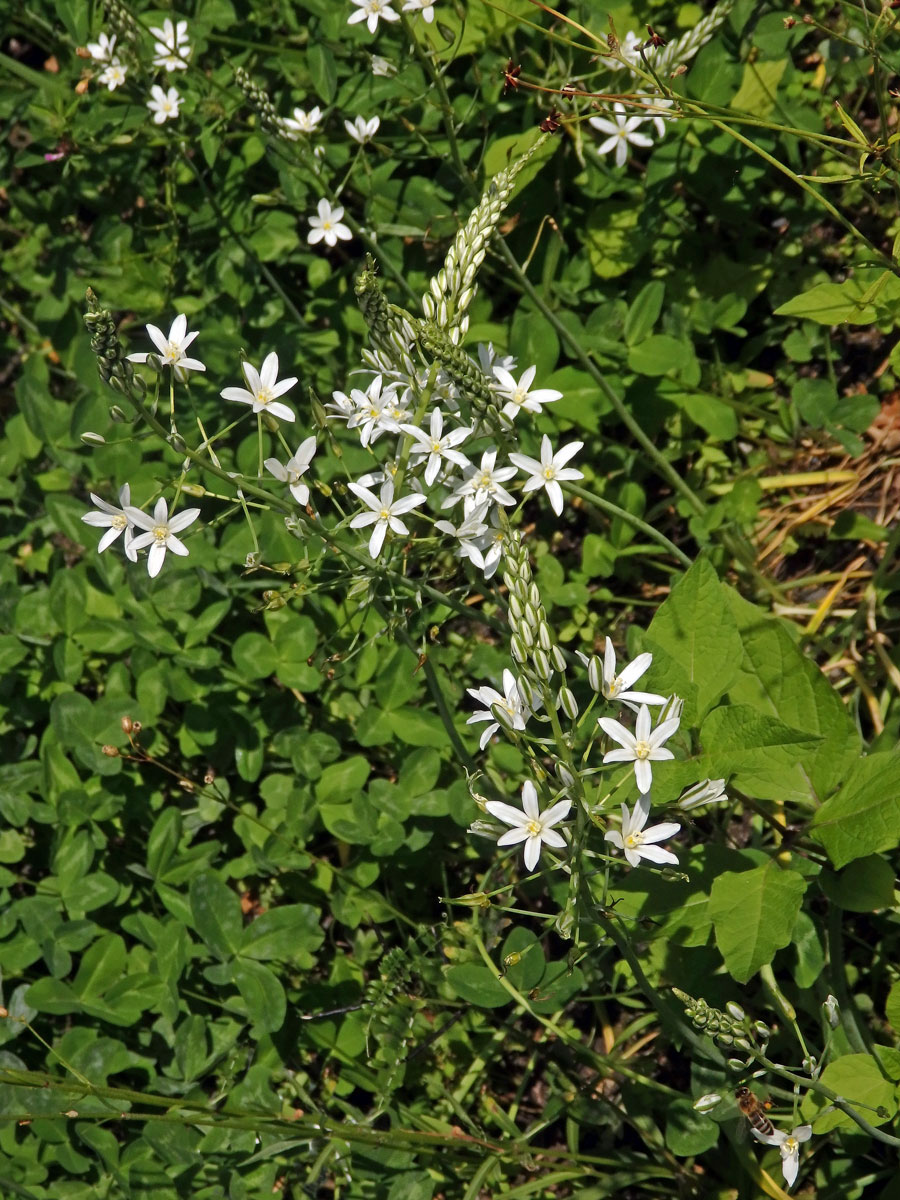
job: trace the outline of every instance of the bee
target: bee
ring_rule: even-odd
[[[746,1117],[752,1128],[765,1137],[772,1136],[775,1132],[775,1128],[772,1122],[765,1113],[763,1102],[746,1086],[739,1086],[734,1093],[740,1112]]]

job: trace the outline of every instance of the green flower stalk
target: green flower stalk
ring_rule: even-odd
[[[734,0],[724,0],[677,40],[669,42],[651,62],[658,76],[680,65],[688,61],[711,39],[716,30],[724,21],[734,6]]]

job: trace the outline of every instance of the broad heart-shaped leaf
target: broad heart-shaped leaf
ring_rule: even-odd
[[[229,959],[239,950],[242,934],[242,916],[238,897],[219,877],[215,872],[206,871],[192,879],[190,887],[190,900],[193,926],[213,954],[223,960]]]
[[[820,808],[813,818],[810,832],[825,848],[834,866],[840,868],[855,859],[895,848],[900,840],[900,754],[893,752],[870,755],[862,759],[853,767],[840,790]]]
[[[259,1031],[274,1032],[281,1028],[286,1014],[286,996],[280,981],[270,969],[260,963],[245,959],[239,959],[234,962],[233,978],[244,1001],[250,1021]]]
[[[797,763],[798,754],[812,743],[820,743],[821,736],[792,728],[746,704],[719,706],[711,712],[703,724],[700,737],[703,753],[701,772],[711,778],[726,777],[744,793],[763,799],[787,800],[806,797],[805,776]]]
[[[724,595],[729,590],[721,582],[709,562],[701,558],[689,569],[657,612],[646,634],[663,653],[655,656],[651,674],[637,686],[662,693],[667,693],[666,658],[670,658],[681,669],[679,673],[696,686],[696,710],[690,713],[687,696],[684,719],[686,724],[702,718],[728,689],[737,672],[741,655],[741,640]]]
[[[796,872],[785,870],[771,863],[745,872],[726,872],[714,881],[711,889],[708,912],[714,926],[716,942],[730,974],[739,983],[747,982],[761,967],[771,962],[777,950],[789,944],[807,884],[806,880]]]
[[[868,1054],[848,1054],[829,1064],[822,1073],[821,1082],[853,1105],[861,1105],[861,1115],[872,1125],[876,1127],[891,1119],[897,1110],[896,1087],[885,1077],[874,1058]],[[838,1127],[851,1129],[856,1128],[850,1117],[838,1110],[832,1110],[818,1116],[822,1109],[830,1106],[825,1098],[808,1091],[801,1104],[800,1111],[805,1121],[812,1122],[814,1134],[823,1134]],[[886,1109],[885,1115],[881,1116],[876,1112],[878,1108]]]
[[[816,745],[798,746],[793,780],[806,798],[812,801],[824,800],[839,783],[860,755],[860,738],[839,697],[817,666],[804,656],[781,620],[770,617],[731,589],[727,589],[728,600],[737,623],[743,645],[743,654],[737,674],[728,688],[730,702],[747,704],[782,721],[785,725],[819,735],[823,740]]]

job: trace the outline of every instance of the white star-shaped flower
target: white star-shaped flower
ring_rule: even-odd
[[[380,119],[377,115],[367,121],[361,116],[357,116],[353,122],[345,120],[344,125],[349,136],[360,145],[364,145],[373,139],[380,125]]]
[[[652,654],[648,652],[640,654],[617,674],[616,669],[616,655],[611,639],[607,636],[605,640],[605,649],[601,676],[598,680],[599,659],[592,658],[589,667],[589,681],[593,690],[601,692],[605,699],[612,703],[620,702],[636,710],[637,704],[656,705],[666,704],[666,697],[657,694],[632,690],[632,686],[649,668],[652,662]]]
[[[435,522],[434,529],[458,541],[457,557],[469,560],[477,567],[483,571],[485,563],[479,541],[488,532],[489,526],[483,521],[488,508],[488,503],[483,503],[466,515],[462,523],[457,528],[448,521],[439,520]]]
[[[365,390],[353,388],[349,397],[355,406],[353,413],[348,417],[347,429],[358,429],[362,447],[367,447],[385,432],[399,432],[400,426],[396,418],[398,384],[390,383],[384,388],[384,376],[376,375]]]
[[[406,535],[409,531],[406,525],[397,518],[426,501],[424,494],[410,494],[394,501],[394,485],[392,481],[386,481],[382,486],[379,497],[367,488],[353,482],[348,483],[348,487],[371,511],[356,514],[349,523],[352,528],[358,528],[374,524],[368,547],[370,555],[374,560],[379,555],[389,528],[394,532]]]
[[[94,493],[90,493],[91,500],[100,511],[90,511],[82,516],[82,521],[93,527],[107,528],[107,532],[102,536],[98,546],[98,552],[102,553],[124,532],[124,547],[126,555],[131,561],[136,562],[138,557],[137,553],[133,546],[133,524],[125,510],[130,507],[130,485],[126,483],[119,489],[119,500],[122,507],[118,508],[105,501]]]
[[[308,485],[300,481],[302,477],[308,469],[316,450],[316,437],[312,435],[301,443],[294,455],[283,466],[277,459],[271,458],[265,460],[264,465],[269,472],[280,481],[288,483],[291,494],[298,503],[304,506],[308,504],[310,494]]]
[[[294,140],[299,135],[308,135],[314,132],[322,117],[322,113],[318,105],[307,112],[298,107],[294,108],[292,117],[282,119],[281,124],[282,129]]]
[[[673,751],[664,748],[663,743],[677,731],[681,718],[671,718],[661,723],[655,730],[651,730],[651,718],[649,709],[646,704],[641,704],[638,714],[634,734],[613,718],[600,717],[598,723],[606,734],[621,745],[621,749],[607,751],[602,762],[633,762],[638,791],[643,794],[650,791],[652,780],[652,770],[650,762],[674,759]]]
[[[553,827],[565,818],[571,806],[571,799],[560,800],[542,813],[539,809],[537,790],[533,782],[527,780],[522,787],[523,811],[499,801],[486,801],[485,806],[486,812],[512,827],[498,838],[498,846],[512,845],[524,842],[524,859],[526,867],[530,872],[538,863],[543,843],[559,850],[566,847],[565,839]]]
[[[545,489],[554,512],[558,515],[562,514],[564,500],[560,482],[583,478],[583,473],[573,468],[568,468],[563,465],[583,447],[583,442],[573,442],[554,453],[549,437],[545,434],[542,439],[540,461],[518,453],[510,453],[510,460],[514,465],[530,474],[523,485],[523,492],[527,493],[541,488]]]
[[[597,130],[610,135],[598,148],[599,154],[606,154],[615,149],[615,162],[618,167],[624,165],[628,156],[628,146],[632,145],[641,148],[651,147],[654,141],[646,135],[636,132],[646,119],[642,116],[626,117],[624,106],[617,102],[614,106],[614,120],[610,121],[601,117],[591,117],[588,123]]]
[[[778,1146],[782,1157],[782,1169],[784,1178],[788,1187],[792,1186],[796,1180],[799,1168],[799,1162],[800,1144],[810,1139],[812,1132],[812,1125],[803,1125],[794,1129],[790,1134],[777,1130],[771,1135],[761,1134],[757,1129],[753,1128],[752,1132],[757,1139],[765,1144]]]
[[[415,439],[416,444],[411,447],[410,454],[418,457],[427,456],[427,460],[424,478],[426,485],[431,486],[437,477],[444,460],[451,462],[464,470],[470,465],[468,458],[454,447],[464,442],[471,432],[470,428],[462,426],[443,434],[443,415],[439,409],[435,409],[431,412],[429,433],[410,424],[400,425],[401,430]]]
[[[517,730],[524,730],[532,711],[524,700],[515,677],[510,669],[503,669],[503,694],[487,685],[475,689],[467,688],[468,694],[481,703],[485,705],[485,709],[473,713],[467,720],[467,725],[486,721],[490,723],[482,733],[479,746],[483,750],[500,725],[491,709],[495,706],[500,707],[507,716],[510,728]]]
[[[147,101],[147,106],[152,113],[154,123],[161,124],[168,120],[175,120],[179,115],[179,110],[181,98],[175,87],[169,87],[166,92],[158,85],[152,85],[151,90],[151,100]]]
[[[352,0],[353,4],[357,6],[357,11],[353,12],[348,19],[347,24],[354,24],[366,20],[368,28],[370,34],[374,34],[377,29],[379,20],[394,22],[400,19],[399,14],[392,9],[388,0]]]
[[[127,356],[131,362],[146,363],[150,361],[151,365],[163,367],[170,366],[174,369],[175,378],[181,382],[187,382],[189,370],[205,372],[205,365],[198,360],[186,356],[185,351],[198,335],[197,331],[187,332],[187,320],[185,314],[180,314],[174,319],[167,338],[156,325],[148,324],[146,329],[159,354],[133,353]]]
[[[512,419],[522,410],[539,414],[542,405],[556,401],[562,397],[562,393],[553,389],[545,389],[529,390],[534,380],[537,368],[533,366],[526,369],[518,382],[507,369],[500,365],[494,365],[493,372],[498,384],[498,393],[501,399],[507,400],[502,409],[504,415]]]
[[[105,32],[101,32],[98,37],[98,42],[88,42],[86,46],[87,51],[94,60],[103,62],[110,61],[114,61],[114,52],[117,39],[116,35],[109,37]]]
[[[426,23],[432,23],[434,19],[434,0],[406,0],[401,11],[416,13],[420,12],[423,18]]]
[[[678,864],[678,859],[674,854],[654,844],[672,838],[680,829],[680,824],[667,821],[644,830],[650,811],[650,796],[642,793],[630,814],[626,804],[622,804],[622,831],[609,830],[604,838],[623,851],[627,861],[633,867],[639,866],[642,858],[658,864]]]
[[[125,83],[128,68],[124,65],[114,58],[105,68],[102,73],[98,76],[98,82],[106,86],[108,90],[113,91],[119,86]]]
[[[132,506],[125,508],[126,517],[135,525],[148,531],[134,537],[131,546],[136,551],[149,546],[148,563],[148,573],[151,578],[158,575],[164,562],[167,549],[180,556],[187,556],[189,551],[176,535],[192,523],[200,514],[200,508],[186,509],[171,518],[168,517],[167,502],[161,496],[157,502],[152,516]]]
[[[265,358],[259,372],[247,361],[242,362],[242,370],[249,388],[228,387],[222,390],[220,394],[224,399],[251,405],[254,413],[267,412],[277,419],[293,422],[296,414],[286,405],[278,402],[278,398],[292,388],[299,380],[293,376],[276,383],[279,363],[277,353],[271,352]]]
[[[191,49],[188,43],[187,21],[181,20],[175,26],[170,18],[165,18],[162,27],[150,27],[150,33],[157,39],[154,44],[154,52],[156,56],[153,61],[154,66],[169,71],[187,69]]]
[[[484,453],[479,467],[469,466],[466,470],[466,477],[450,496],[443,501],[442,508],[450,507],[463,498],[468,503],[470,497],[472,506],[487,500],[493,505],[509,506],[515,504],[515,498],[501,485],[517,474],[514,466],[496,468],[495,464],[498,451],[494,448]]]
[[[312,231],[308,235],[309,244],[315,244],[324,239],[329,248],[335,246],[338,240],[350,240],[352,236],[351,229],[340,221],[344,214],[344,207],[339,205],[332,207],[327,199],[323,198],[318,201],[318,215],[307,218]]]

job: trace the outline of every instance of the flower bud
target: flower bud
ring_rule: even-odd
[[[100,445],[105,444],[106,440],[101,434],[91,431],[86,431],[80,435],[80,440],[87,445]]]
[[[547,683],[552,677],[553,672],[547,655],[540,647],[535,647],[532,654],[532,660],[534,668],[539,677]]]
[[[549,653],[553,645],[553,636],[549,626],[546,620],[541,620],[538,626],[538,641],[541,647],[545,652]]]
[[[726,1004],[726,1009],[735,1021],[741,1022],[746,1019],[745,1011],[736,1003],[732,1001],[728,1001]]]
[[[707,1113],[717,1106],[722,1101],[722,1096],[717,1093],[707,1093],[697,1099],[693,1104],[693,1108],[700,1113]]]
[[[520,664],[527,662],[528,658],[528,650],[524,644],[518,633],[513,633],[510,639],[510,649],[513,659]]]
[[[840,1022],[840,1010],[839,1003],[833,995],[829,994],[824,1001],[822,1006],[829,1024],[832,1029],[836,1029]]]
[[[567,666],[565,657],[561,649],[558,645],[555,644],[551,647],[550,656],[551,661],[557,672],[561,674],[565,672]]]
[[[572,787],[575,783],[575,777],[566,765],[562,762],[558,762],[556,766],[556,774],[561,783],[567,788]]]
[[[118,405],[112,405],[109,410],[109,415],[111,420],[116,423],[128,423],[129,419],[122,408]]]
[[[579,710],[575,697],[571,690],[567,687],[562,687],[559,692],[557,699],[557,707],[561,709],[568,718],[573,721],[577,719]]]
[[[596,693],[601,693],[602,689],[602,664],[600,659],[596,655],[592,655],[588,664],[588,679],[591,689]]]

